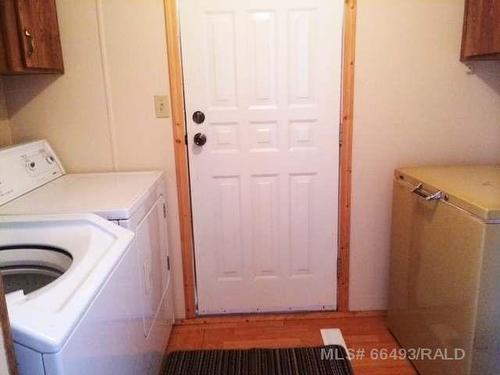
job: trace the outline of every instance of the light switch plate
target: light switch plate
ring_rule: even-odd
[[[155,113],[156,117],[159,118],[166,118],[170,117],[170,104],[169,97],[165,95],[155,95],[154,97]]]

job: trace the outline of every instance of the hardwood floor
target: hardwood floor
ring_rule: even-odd
[[[418,374],[407,360],[382,359],[370,359],[370,352],[382,349],[390,350],[400,348],[386,327],[385,318],[381,313],[347,313],[343,314],[335,313],[312,313],[305,314],[253,315],[249,316],[223,317],[184,320],[174,327],[167,351],[206,349],[241,349],[257,347],[277,348],[282,347],[317,346],[322,345],[320,329],[325,328],[340,328],[350,352],[359,353],[364,352],[364,358],[353,358],[352,363],[356,375],[413,375]]]

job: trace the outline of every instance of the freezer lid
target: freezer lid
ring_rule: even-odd
[[[495,222],[500,221],[500,166],[445,166],[425,167],[405,168],[397,169],[395,173],[396,178],[404,180],[410,184],[416,186],[421,182],[425,190],[431,193],[441,191],[445,194],[449,203],[461,208],[482,219],[489,222]]]

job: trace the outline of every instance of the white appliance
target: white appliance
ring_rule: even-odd
[[[93,213],[133,232],[135,242],[130,257],[135,267],[130,280],[122,280],[128,287],[116,295],[101,289],[94,298],[103,293],[108,293],[108,309],[119,311],[136,318],[123,321],[122,330],[129,333],[127,338],[116,334],[117,330],[104,328],[100,336],[86,338],[87,352],[80,346],[77,351],[64,351],[77,339],[78,330],[73,332],[63,345],[50,348],[32,348],[24,342],[14,324],[13,331],[17,357],[21,364],[29,361],[24,349],[42,354],[45,374],[75,373],[96,374],[118,373],[123,374],[158,374],[173,322],[173,298],[166,226],[165,186],[163,172],[149,172],[66,174],[60,162],[46,141],[37,141],[0,150],[0,215],[3,221],[15,221],[18,215],[37,215],[79,213]],[[131,293],[136,293],[133,307],[138,311],[127,310],[126,305]],[[97,314],[93,318],[96,327],[108,319]],[[53,357],[58,359],[53,367],[45,365],[45,361]],[[32,243],[28,230],[26,237],[25,245]],[[17,313],[14,309],[11,313],[14,321]],[[21,374],[39,374],[30,370]],[[34,293],[42,293],[47,289],[43,288]],[[49,235],[46,240],[50,242],[53,238]],[[136,272],[137,282],[132,281]],[[5,241],[0,236],[0,245]],[[59,282],[63,285],[64,275]]]
[[[106,368],[126,368],[118,363],[135,349],[127,341],[143,333],[134,328],[134,322],[141,318],[142,311],[137,309],[136,302],[140,296],[135,285],[139,279],[137,269],[137,253],[133,233],[110,223],[94,215],[69,215],[0,217],[0,261],[18,364],[20,374],[38,375],[47,374],[107,374]],[[126,363],[128,367],[140,371],[141,362]],[[121,341],[128,344],[120,346],[115,345]],[[131,371],[122,371],[128,374],[135,373]]]

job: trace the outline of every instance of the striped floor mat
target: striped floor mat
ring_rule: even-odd
[[[329,346],[306,348],[272,349],[224,350],[181,351],[170,353],[165,360],[165,366],[162,375],[295,375],[348,375],[353,374],[352,369],[345,350],[342,346],[333,345]]]

